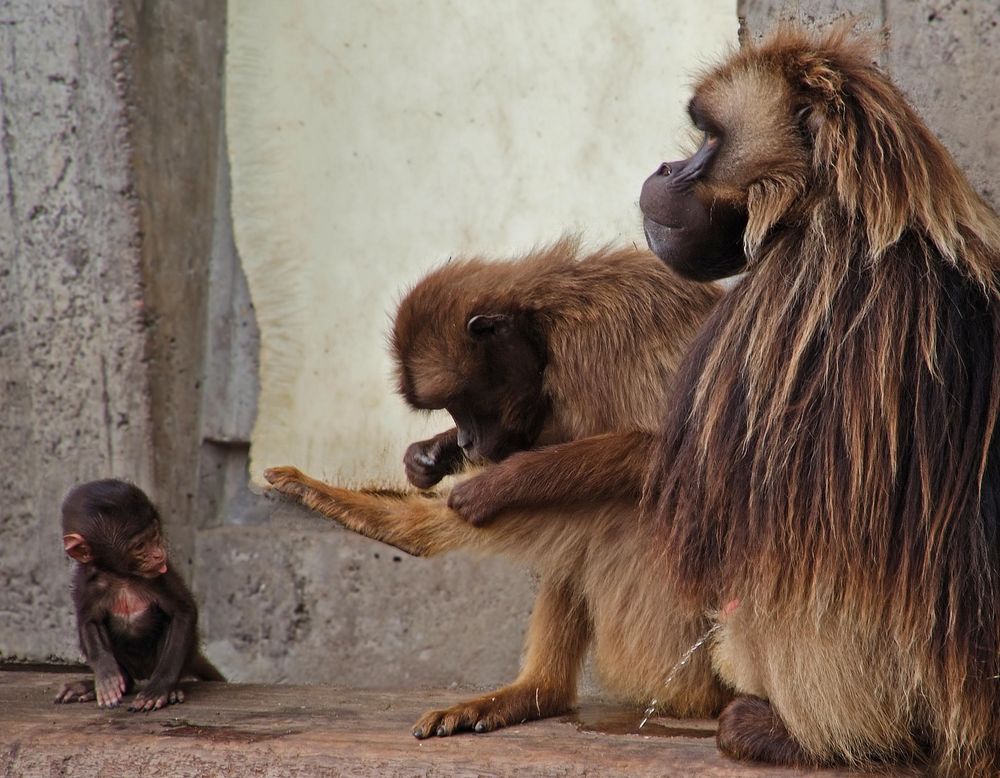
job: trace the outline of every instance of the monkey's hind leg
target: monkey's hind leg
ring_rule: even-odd
[[[528,635],[525,664],[517,680],[507,686],[479,697],[461,702],[447,709],[428,711],[416,723],[412,731],[414,736],[421,739],[433,736],[445,736],[464,731],[480,733],[523,722],[553,716],[567,711],[575,704],[577,675],[591,635],[589,615],[585,604],[570,581],[557,582],[543,581],[533,613]]]
[[[722,712],[719,718],[717,741],[719,749],[727,756],[738,761],[762,762],[781,765],[804,767],[818,767],[818,761],[807,753],[788,731],[784,723],[768,701],[755,696],[741,696],[732,701]]]

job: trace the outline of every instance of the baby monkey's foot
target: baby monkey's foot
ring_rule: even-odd
[[[96,699],[95,686],[93,680],[79,680],[65,683],[54,699],[54,703],[85,702],[89,702]]]
[[[162,687],[157,685],[143,689],[133,700],[127,710],[134,712],[146,712],[159,709],[171,704],[178,704],[184,702],[185,696],[183,691],[179,688]]]

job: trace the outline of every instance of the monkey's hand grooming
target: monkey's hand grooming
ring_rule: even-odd
[[[443,478],[458,471],[464,462],[464,456],[457,442],[457,429],[453,428],[430,439],[413,443],[406,450],[403,461],[407,479],[419,489],[428,489],[434,486]]]
[[[500,463],[455,486],[448,499],[448,505],[472,524],[480,527],[508,508],[533,507],[572,502],[600,501],[619,498],[638,499],[641,493],[647,464],[652,454],[654,437],[651,433],[636,431],[600,435],[512,455]]]

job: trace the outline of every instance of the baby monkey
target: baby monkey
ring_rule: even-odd
[[[197,630],[197,609],[194,599],[178,574],[169,568],[159,514],[144,492],[132,484],[114,478],[83,483],[69,492],[62,505],[63,542],[66,553],[77,562],[72,591],[81,650],[95,677],[65,684],[55,699],[56,703],[97,701],[100,707],[116,708],[137,680],[149,680],[127,708],[131,711],[150,711],[185,700],[178,683],[182,675],[210,681],[226,681],[220,672],[200,652]]]

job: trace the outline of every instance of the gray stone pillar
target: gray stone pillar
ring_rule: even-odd
[[[193,556],[194,509],[201,440],[200,428],[209,274],[216,220],[216,173],[221,131],[221,82],[226,4],[181,1],[160,3],[121,0],[8,0],[0,11],[0,303],[0,658],[77,658],[76,640],[68,589],[69,564],[62,553],[58,509],[65,491],[76,482],[111,475],[133,479],[159,503],[171,539],[174,564],[188,574]]]
[[[0,565],[0,656],[64,656],[76,640],[67,587],[70,566],[63,558],[58,508],[65,492],[75,482],[114,473],[153,488],[152,421],[147,363],[149,329],[155,323],[143,297],[142,234],[127,113],[128,47],[119,16],[110,2],[40,3],[35,0],[13,0],[0,9],[0,274]]]

